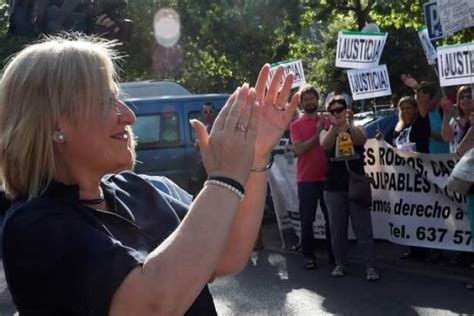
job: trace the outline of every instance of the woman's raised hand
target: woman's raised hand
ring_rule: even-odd
[[[255,144],[257,133],[257,117],[255,116],[256,100],[257,96],[254,88],[249,88],[248,84],[245,84],[239,88],[230,96],[225,105],[218,115],[213,125],[210,135],[208,134],[205,126],[197,120],[192,120],[191,123],[196,133],[203,161],[209,176],[224,176],[229,177],[244,185],[248,179],[254,158]]]
[[[279,67],[275,72],[272,79],[268,91],[266,88],[267,80],[269,79],[270,67],[267,63],[262,68],[259,74],[255,87],[258,102],[255,108],[258,119],[257,132],[255,146],[255,165],[260,167],[268,161],[271,152],[288,126],[292,118],[300,99],[300,92],[295,94],[288,104],[288,99],[293,81],[293,73],[287,74],[282,87],[281,82],[284,71],[283,67]]]

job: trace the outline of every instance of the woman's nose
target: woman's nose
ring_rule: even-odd
[[[120,109],[120,118],[121,122],[127,124],[127,125],[131,125],[135,123],[136,119],[136,117],[134,113],[123,101],[119,100],[118,101],[118,105],[117,105]]]

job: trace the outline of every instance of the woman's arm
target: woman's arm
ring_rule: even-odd
[[[220,256],[223,251],[236,215],[241,203],[239,196],[229,189],[215,185],[206,185],[191,206],[187,215],[177,229],[147,257],[142,267],[134,268],[121,284],[113,296],[110,308],[110,315],[180,315],[184,314],[213,274]],[[210,175],[229,177],[241,183],[247,183],[254,157],[257,128],[257,118],[252,114],[256,97],[255,91],[245,85],[231,96],[216,120],[211,135],[206,144],[200,144],[203,150],[203,157]],[[193,120],[192,124],[201,133],[206,128],[201,124]],[[246,132],[235,127],[241,124],[247,127]]]
[[[351,133],[354,144],[355,145],[362,146],[366,143],[367,139],[367,134],[364,127],[360,126],[355,126],[351,124],[349,128]]]
[[[474,147],[474,113],[471,113],[469,118],[470,126],[471,126],[466,133],[459,145],[457,150],[459,155],[462,156],[468,151],[472,148]]]
[[[322,138],[321,143],[322,146],[325,151],[329,150],[335,146],[336,140],[338,134],[337,129],[334,125],[333,126],[332,124],[327,133],[321,137]]]
[[[269,66],[265,64],[260,73],[255,88],[257,92],[258,105],[256,109],[259,117],[258,130],[255,150],[254,167],[260,169],[268,164],[270,154],[289,124],[299,102],[299,92],[293,96],[289,104],[287,102],[293,79],[293,75],[289,74],[286,78],[282,88],[279,92],[279,83],[284,71],[282,67],[278,68],[273,77],[270,87],[266,92],[265,87],[269,73]],[[228,241],[215,270],[216,276],[237,272],[244,268],[252,250],[261,225],[266,196],[267,184],[267,176],[265,171],[253,171],[250,175],[246,185],[247,195],[240,207],[232,226]]]

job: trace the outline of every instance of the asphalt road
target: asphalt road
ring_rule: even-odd
[[[318,270],[307,271],[302,268],[302,259],[300,255],[291,253],[282,253],[263,250],[258,252],[254,252],[245,270],[239,274],[215,280],[211,285],[211,291],[214,296],[219,315],[354,315],[444,315],[474,315],[474,291],[467,291],[464,287],[464,283],[447,278],[439,278],[407,272],[402,269],[386,268],[380,270],[382,279],[376,282],[369,282],[364,279],[363,267],[353,263],[349,267],[350,274],[338,280],[330,276],[331,269],[327,263],[321,260],[318,263]],[[13,315],[15,310],[7,289],[3,273],[0,273],[0,315]]]
[[[307,271],[302,268],[302,258],[296,254],[283,254],[275,252],[261,251],[253,254],[252,259],[244,271],[237,275],[219,279],[213,282],[210,289],[214,296],[219,315],[385,315],[474,315],[474,291],[466,291],[464,283],[446,278],[439,278],[420,275],[397,269],[381,269],[381,279],[376,282],[369,282],[365,280],[362,266],[353,263],[349,268],[350,274],[338,280],[330,276],[331,269],[327,263],[321,261],[317,270]]]

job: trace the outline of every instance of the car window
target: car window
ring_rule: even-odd
[[[201,113],[200,111],[190,111],[188,117],[188,121],[194,119],[196,119],[202,122],[202,118]],[[196,134],[193,128],[191,126],[190,131],[190,136],[192,141],[194,141],[196,137]],[[219,111],[218,109],[217,112],[215,115],[218,115]]]
[[[175,112],[164,112],[158,114],[138,116],[136,122],[133,127],[134,132],[137,138],[137,148],[150,147],[161,147],[174,146],[180,144],[180,135],[178,114]]]

